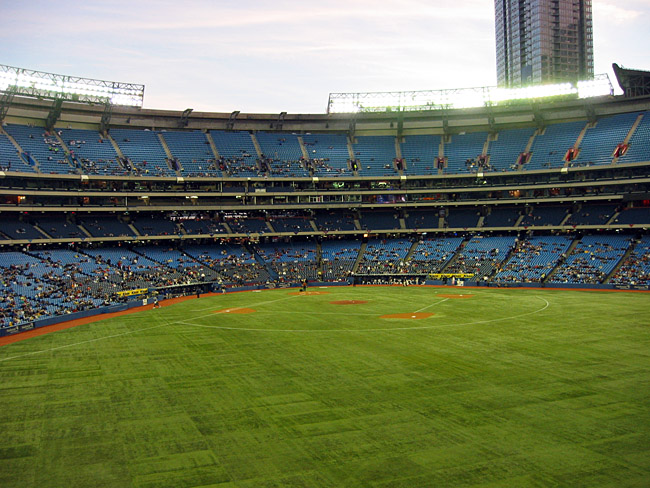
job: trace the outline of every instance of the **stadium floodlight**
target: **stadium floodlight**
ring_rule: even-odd
[[[17,95],[49,99],[59,99],[69,101],[120,105],[142,107],[144,95],[144,85],[76,77],[30,70],[0,64],[0,91],[6,92],[11,91]]]
[[[508,104],[556,97],[573,98],[586,98],[613,95],[613,87],[607,74],[596,75],[593,80],[580,81],[576,83],[566,83],[537,85],[509,88],[495,87],[497,86],[439,90],[396,92],[342,93],[330,93],[327,113],[389,112],[394,111],[416,111],[480,107],[501,104]]]

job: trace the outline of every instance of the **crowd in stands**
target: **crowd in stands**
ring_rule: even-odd
[[[552,283],[574,283],[597,284],[603,282],[623,256],[630,244],[630,238],[625,236],[585,236],[578,244],[571,254],[562,262],[551,278]]]
[[[400,274],[405,272],[406,267],[405,262],[405,258],[412,246],[411,242],[407,240],[389,239],[375,239],[367,243],[365,251],[360,261],[357,274]]]
[[[493,281],[497,283],[530,282],[539,282],[547,277],[560,260],[566,258],[565,253],[571,242],[569,238],[558,236],[551,236],[547,237],[534,237],[516,242],[508,260],[503,265],[498,267],[496,276]]]
[[[645,236],[636,243],[635,242],[634,248],[626,260],[622,264],[620,268],[615,273],[610,282],[621,285],[650,285],[650,236]]]

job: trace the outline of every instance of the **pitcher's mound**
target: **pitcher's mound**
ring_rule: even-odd
[[[415,320],[428,318],[434,315],[433,313],[415,312],[413,313],[404,313],[384,315],[380,316],[380,318],[387,319],[415,319]]]
[[[236,307],[232,308],[224,309],[213,312],[216,314],[247,314],[254,313],[257,311],[256,310],[249,308],[243,308]]]
[[[438,297],[453,299],[462,299],[471,298],[474,296],[471,294],[439,294]]]
[[[334,301],[330,302],[330,304],[341,305],[346,305],[363,304],[368,302],[364,300],[342,300],[340,301]]]

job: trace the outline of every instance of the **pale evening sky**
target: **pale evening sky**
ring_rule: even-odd
[[[144,108],[224,112],[239,111],[253,113],[325,113],[329,92],[426,90],[496,85],[494,22],[493,0],[399,0],[321,0],[312,2],[304,0],[198,0],[172,1],[164,0],[30,1],[0,0],[0,64],[75,76],[145,84]],[[608,73],[613,84],[619,90],[610,66],[614,62],[629,68],[650,70],[650,51],[646,48],[650,37],[650,0],[593,0],[595,73]]]

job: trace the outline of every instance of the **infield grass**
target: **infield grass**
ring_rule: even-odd
[[[650,478],[650,294],[567,291],[398,287],[334,287],[314,290],[325,294],[301,296],[286,290],[240,293],[207,297],[48,334],[0,348],[0,487],[22,487],[336,487],[539,486],[598,487],[647,486]],[[417,312],[435,314],[424,319],[381,319],[380,315]],[[366,301],[346,306],[329,302],[346,300]],[[444,298],[449,294],[473,295],[468,298]]]

